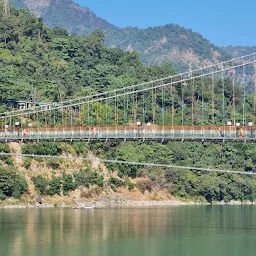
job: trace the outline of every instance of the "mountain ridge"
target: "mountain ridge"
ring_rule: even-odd
[[[175,24],[169,24],[162,26],[150,27],[141,29],[136,27],[130,27],[120,28],[99,17],[87,8],[75,3],[71,0],[40,0],[36,1],[30,0],[10,0],[17,8],[26,7],[38,17],[42,17],[45,23],[50,27],[64,27],[70,33],[75,33],[79,35],[87,35],[98,29],[103,30],[106,36],[105,42],[108,47],[116,47],[130,51],[134,50],[138,52],[141,58],[145,64],[161,64],[168,61],[172,61],[177,69],[181,71],[185,70],[189,67],[195,67],[208,65],[225,60],[230,58],[230,54],[222,48],[215,46],[201,35],[191,30]]]

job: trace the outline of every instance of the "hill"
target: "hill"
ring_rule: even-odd
[[[20,8],[28,8],[32,12],[38,17],[42,17],[46,24],[50,27],[63,27],[67,29],[71,33],[75,33],[79,35],[87,35],[93,32],[98,29],[100,29],[103,31],[110,31],[116,29],[116,27],[105,20],[97,16],[87,8],[82,7],[70,0],[39,0],[35,1],[31,0],[11,0],[15,7]]]
[[[17,7],[22,7],[26,6],[31,11],[38,17],[42,17],[45,23],[50,27],[63,27],[67,29],[69,33],[76,33],[79,35],[87,35],[97,29],[104,31],[106,35],[106,42],[107,46],[117,47],[125,50],[132,51],[134,50],[138,52],[142,60],[146,64],[159,64],[168,61],[172,61],[179,70],[187,69],[190,64],[193,66],[205,65],[218,62],[223,60],[229,58],[228,54],[221,49],[212,44],[206,39],[199,34],[177,25],[169,24],[164,26],[152,27],[141,29],[135,27],[119,28],[111,24],[105,20],[98,17],[87,8],[79,6],[70,0],[52,0],[42,1],[20,0],[12,0]]]
[[[223,51],[224,51],[228,54],[234,58],[235,58],[251,54],[256,52],[256,46],[229,46],[225,47],[222,47]]]
[[[66,30],[61,28],[50,29],[43,24],[41,18],[37,18],[27,10],[19,10],[12,9],[10,14],[6,15],[2,13],[2,6],[0,5],[0,84],[1,95],[0,100],[13,98],[18,99],[29,99],[45,101],[59,101],[65,98],[74,97],[90,94],[107,90],[111,87],[119,86],[122,87],[128,84],[133,84],[151,79],[173,74],[173,69],[170,64],[160,67],[145,67],[136,53],[129,53],[116,48],[106,48],[103,43],[104,36],[99,30],[87,36],[69,36]]]
[[[198,33],[193,32],[191,29],[187,29],[178,25],[168,24],[169,25],[155,27],[151,27],[144,29],[134,28],[132,27],[120,29],[118,33],[108,32],[106,43],[110,46],[112,45],[126,50],[127,48],[137,50],[144,63],[149,64],[159,64],[169,60],[173,61],[178,66],[182,67],[182,64],[186,64],[186,68],[190,62],[193,66],[206,65],[224,60],[228,55],[221,49],[212,44]]]

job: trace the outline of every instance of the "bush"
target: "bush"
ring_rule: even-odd
[[[22,153],[25,154],[45,155],[51,155],[56,156],[61,154],[62,153],[62,149],[60,145],[58,143],[52,142],[41,142],[39,143],[32,143],[24,144],[22,148]]]
[[[120,187],[125,186],[125,183],[121,180],[117,178],[111,177],[109,180],[110,185],[113,185],[115,187]]]
[[[60,195],[61,189],[61,178],[57,177],[54,177],[51,181],[50,179],[49,186],[48,194],[51,195],[57,194]]]
[[[124,183],[125,183],[126,186],[128,186],[129,191],[133,190],[135,188],[135,184],[130,181],[129,178],[126,178]]]
[[[75,174],[75,176],[76,186],[89,187],[89,185],[97,185],[101,187],[103,186],[103,181],[104,179],[102,175],[100,175],[96,172],[92,171],[88,168],[84,169],[86,170],[81,170],[81,171]]]
[[[23,193],[27,191],[28,187],[28,185],[24,177],[23,177],[14,171],[16,170],[10,169],[0,168],[0,194],[2,194],[6,196],[6,197],[10,197],[12,196],[18,198],[20,198]]]
[[[16,198],[20,198],[21,197],[23,193],[27,191],[28,187],[27,181],[23,178],[19,178],[19,180],[16,180],[15,185],[14,183],[13,189],[12,196]]]
[[[41,176],[35,176],[37,177],[32,177],[32,180],[35,186],[37,192],[41,195],[46,195],[48,191],[47,190],[49,183],[49,179],[48,181],[45,177]]]
[[[8,165],[13,165],[13,162],[12,157],[3,155],[0,156],[0,160],[1,160]],[[10,153],[10,149],[8,145],[6,144],[1,143],[0,146],[0,152],[9,153]]]
[[[75,151],[76,155],[86,155],[88,152],[88,143],[84,142],[74,142],[72,145]]]
[[[33,181],[37,192],[41,195],[49,195],[60,194],[62,188],[64,194],[66,195],[69,191],[77,189],[76,188],[76,184],[73,180],[73,176],[71,175],[62,174],[64,175],[61,177],[54,177],[50,180],[49,180],[42,176],[37,176],[32,178],[32,182]]]
[[[76,189],[77,185],[73,180],[73,176],[68,174],[69,175],[63,174],[62,178],[63,186],[63,193],[66,194],[71,191]]]
[[[2,201],[6,199],[6,195],[4,194],[0,191],[0,200]]]
[[[32,159],[28,157],[25,157],[23,160],[23,165],[26,169],[30,169],[29,168],[31,165]]]
[[[13,162],[12,157],[8,156],[6,156],[2,155],[1,157],[0,155],[0,160],[2,160],[5,164],[9,165],[13,165]]]

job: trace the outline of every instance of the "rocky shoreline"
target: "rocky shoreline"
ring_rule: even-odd
[[[73,204],[72,205],[63,203],[57,204],[51,204],[47,203],[39,204],[38,203],[32,204],[28,204],[2,205],[1,204],[0,209],[11,209],[18,208],[16,209],[29,208],[77,208],[75,209],[84,208],[101,208],[122,207],[140,207],[161,206],[170,206],[191,205],[195,205],[195,204],[199,205],[203,203],[188,202],[184,202],[176,200],[156,201],[143,201],[121,200],[103,200],[101,201],[92,201],[80,202]]]
[[[124,207],[145,207],[178,206],[201,205],[212,205],[209,203],[188,201],[184,202],[179,200],[171,199],[172,200],[156,201],[144,201],[122,200],[109,200],[93,201],[79,202],[75,204],[67,204],[63,203],[57,204],[44,203],[40,204],[37,203],[33,204],[29,203],[19,204],[12,204],[0,205],[0,209],[14,209],[37,208],[71,208],[78,209],[101,208]],[[223,201],[221,202],[213,202],[212,206],[213,205],[255,205],[256,202],[252,202],[248,201],[244,202],[237,201],[233,201],[226,203]]]

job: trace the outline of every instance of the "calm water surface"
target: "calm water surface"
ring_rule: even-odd
[[[152,255],[209,256],[227,256],[256,255],[256,206],[181,206],[177,207],[128,208],[94,209],[81,209],[77,210],[69,209],[0,209],[0,255],[34,255],[60,255],[115,256],[130,255],[135,256]]]

